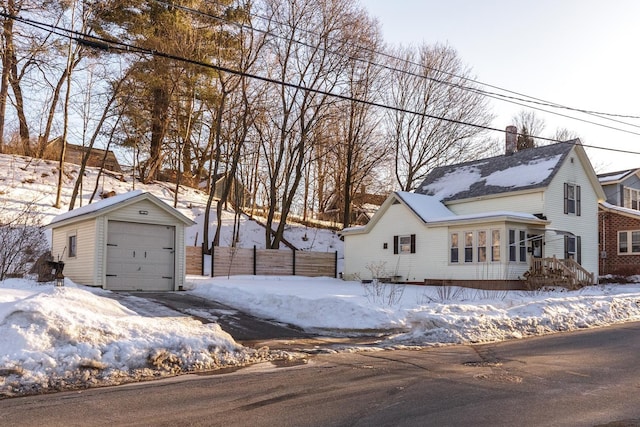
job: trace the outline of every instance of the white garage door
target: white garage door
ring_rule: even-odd
[[[170,226],[113,221],[108,221],[106,287],[111,290],[140,290],[145,291],[174,290],[175,240],[175,227]]]

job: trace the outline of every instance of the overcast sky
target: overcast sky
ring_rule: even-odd
[[[385,40],[391,44],[445,43],[454,48],[466,65],[470,66],[478,81],[577,109],[624,115],[640,116],[640,0],[613,0],[608,2],[593,0],[395,0],[360,0],[362,5],[381,23]],[[640,119],[614,117],[628,125],[571,111],[539,106],[544,109],[636,133],[627,133],[539,111],[537,115],[544,119],[547,125],[543,136],[552,136],[559,126],[578,133],[584,144],[633,151],[639,154],[618,154],[601,150],[588,149],[588,154],[598,172],[640,167]],[[493,100],[491,104],[497,117],[492,126],[503,129],[524,106]]]

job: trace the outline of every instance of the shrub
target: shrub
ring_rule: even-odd
[[[39,224],[36,214],[31,211],[31,205],[27,205],[25,209],[7,219],[7,214],[10,210],[0,208],[0,281],[8,277],[20,277],[24,275],[29,268],[44,252],[48,250],[48,243],[44,234]]]

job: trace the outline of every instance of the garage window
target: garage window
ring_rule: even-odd
[[[72,234],[68,236],[68,256],[69,258],[73,258],[77,256],[77,238],[76,234]]]

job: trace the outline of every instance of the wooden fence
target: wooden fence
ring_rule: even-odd
[[[244,275],[295,275],[311,277],[318,277],[322,276],[337,277],[337,252],[315,252],[271,249],[215,247],[211,259],[211,276]],[[187,252],[187,274],[202,274],[202,251],[200,247],[191,247]],[[191,261],[190,258],[198,258],[199,262]]]
[[[186,246],[186,274],[197,275],[201,275],[203,271],[203,263],[202,248],[199,246]]]

